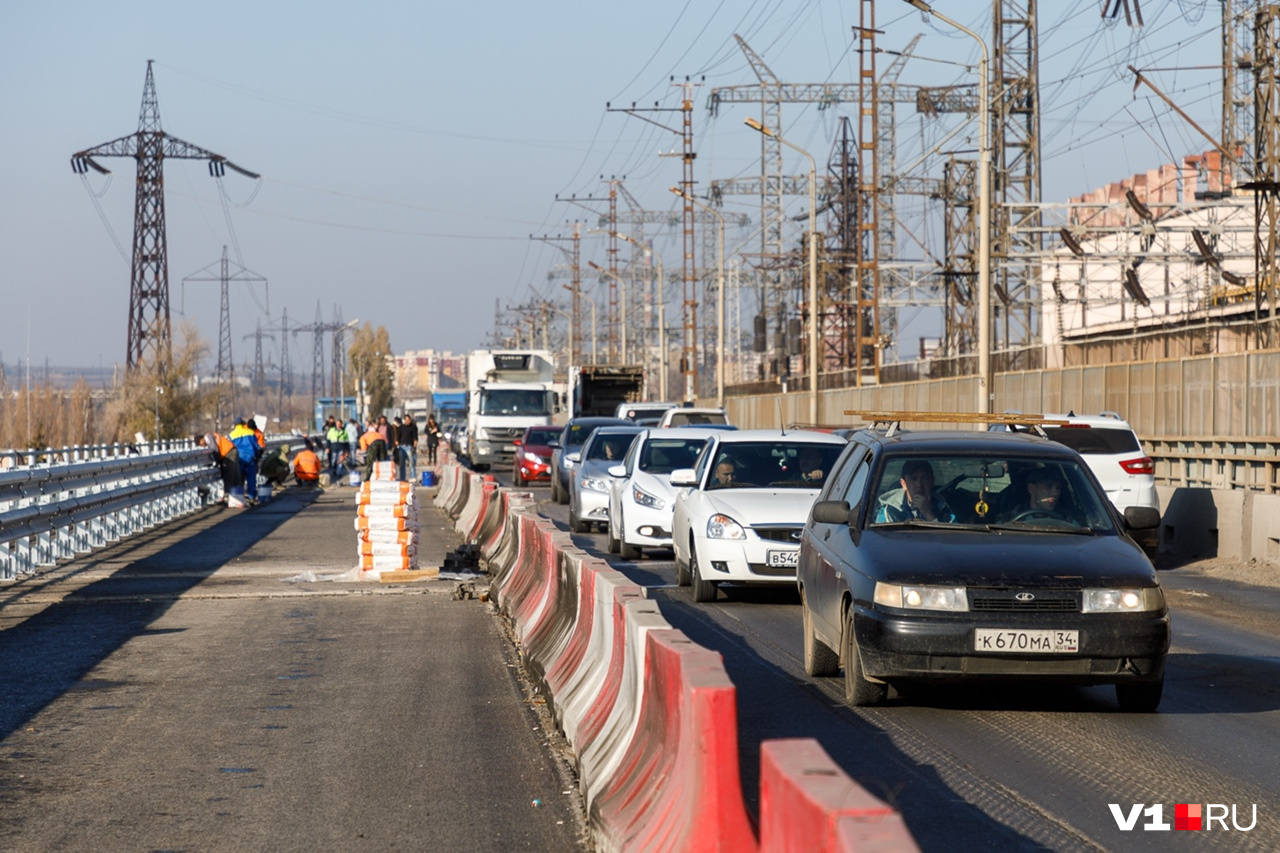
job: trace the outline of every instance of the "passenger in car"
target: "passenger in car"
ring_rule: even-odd
[[[875,520],[880,523],[888,523],[915,520],[935,521],[953,523],[957,518],[940,495],[934,494],[933,489],[935,481],[932,465],[926,460],[917,459],[906,462],[903,467],[898,489],[893,489],[881,497]]]
[[[729,486],[735,483],[735,475],[736,465],[730,460],[726,459],[719,462],[713,472],[712,486]]]
[[[1065,484],[1060,474],[1050,468],[1036,468],[1027,474],[1025,480],[1025,499],[1008,513],[1010,519],[1023,515],[1054,516],[1083,523],[1069,499],[1064,496]]]

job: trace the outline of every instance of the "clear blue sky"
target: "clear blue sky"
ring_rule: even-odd
[[[130,272],[128,254],[133,229],[134,163],[104,158],[114,177],[89,176],[102,213],[68,164],[70,154],[136,132],[146,64],[152,58],[164,131],[264,175],[261,185],[228,172],[225,207],[203,162],[166,161],[170,287],[174,320],[192,319],[217,354],[218,285],[181,283],[218,260],[225,244],[232,260],[269,280],[269,292],[234,285],[231,309],[236,363],[252,355],[254,327],[276,325],[285,306],[293,324],[341,315],[386,326],[395,349],[478,347],[493,328],[495,306],[565,293],[548,275],[562,260],[559,252],[528,235],[568,233],[568,222],[589,214],[554,197],[608,193],[601,177],[625,177],[627,189],[650,210],[673,210],[680,161],[657,156],[679,146],[677,137],[624,114],[606,112],[605,103],[679,106],[670,76],[704,78],[694,115],[698,182],[758,173],[759,137],[741,123],[753,108],[731,105],[714,121],[704,108],[710,88],[756,82],[732,35],[741,34],[784,82],[853,82],[857,71],[854,0],[652,0],[648,2],[471,3],[236,0],[215,4],[142,1],[119,4],[3,0],[0,5],[0,110],[5,119],[0,170],[0,354],[10,367],[28,351],[34,365],[107,365],[124,360]],[[1173,69],[1151,75],[1208,129],[1219,130],[1218,72],[1186,69],[1220,63],[1219,2],[1144,2],[1145,29],[1101,20],[1099,0],[1041,2],[1044,198],[1052,202],[1208,147],[1144,89],[1135,99],[1125,65]],[[898,51],[918,32],[926,33],[901,81],[935,85],[971,81],[977,45],[901,3],[881,0],[877,12],[880,48]],[[853,105],[830,110],[787,104],[782,112],[787,137],[825,162],[840,115],[853,115]],[[905,111],[899,123],[900,164],[942,132]],[[987,35],[990,9],[971,0],[936,0],[936,8]],[[290,353],[295,369],[309,369],[310,336],[298,336]],[[679,243],[650,228],[670,266],[679,262]],[[585,242],[583,259],[606,263],[604,244]],[[758,218],[758,203],[738,198],[727,209]],[[807,164],[788,152],[785,170],[801,175]]]

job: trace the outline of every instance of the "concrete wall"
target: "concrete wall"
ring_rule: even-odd
[[[1160,534],[1160,551],[1182,559],[1225,558],[1247,561],[1253,559],[1275,563],[1280,569],[1280,496],[1237,490],[1157,486],[1162,514]]]

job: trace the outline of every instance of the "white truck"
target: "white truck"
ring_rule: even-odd
[[[469,458],[474,469],[486,470],[493,465],[511,465],[516,451],[516,444],[528,426],[551,425],[553,416],[559,411],[558,396],[554,386],[554,360],[550,352],[543,350],[475,350],[468,355],[467,425]]]

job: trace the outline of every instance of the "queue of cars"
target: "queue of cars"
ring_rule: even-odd
[[[694,412],[687,424],[650,427],[616,417],[571,420],[546,467],[555,494],[558,470],[573,532],[604,529],[610,551],[632,561],[655,549],[673,551],[678,586],[691,586],[694,602],[714,601],[722,584],[795,584],[800,596],[805,672],[814,677],[843,674],[846,701],[871,706],[920,684],[1017,681],[1112,685],[1122,711],[1154,712],[1161,699],[1171,625],[1162,589],[1142,545],[1153,542],[1160,520],[1151,463],[1129,426],[1115,414],[1002,418],[990,431],[903,430],[898,421],[839,433],[798,430],[736,430],[712,413]],[[669,409],[661,417],[669,423],[690,409]]]

